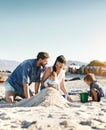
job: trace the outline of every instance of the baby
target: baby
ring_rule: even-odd
[[[57,73],[53,71],[52,71],[49,77],[44,83],[45,88],[48,87],[52,87],[58,90],[62,96],[66,99],[67,99],[67,95],[63,93],[61,89],[60,88],[57,77]],[[70,101],[72,101],[71,98]]]
[[[56,72],[52,71],[48,79],[44,82],[44,86],[47,87],[52,87],[58,90],[59,90],[58,79],[57,81],[57,76]]]
[[[99,102],[102,96],[103,98],[104,96],[104,95],[103,91],[101,87],[101,84],[99,84],[95,77],[95,75],[91,73],[88,73],[84,78],[85,83],[89,86],[90,86],[90,90],[88,94],[90,95],[88,96],[91,96],[93,101],[95,101]]]

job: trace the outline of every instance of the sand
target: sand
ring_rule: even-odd
[[[49,88],[51,89],[47,89],[43,90],[31,98],[29,99],[24,99],[12,105],[10,104],[5,103],[5,101],[1,100],[0,103],[0,130],[15,130],[19,129],[30,130],[77,130],[84,130],[82,129],[91,130],[106,130],[106,97],[104,98],[99,102],[95,102],[91,101],[91,98],[89,98],[89,102],[85,103],[81,103],[79,95],[79,94],[72,93],[71,97],[73,101],[69,103],[66,99],[61,96],[59,92],[54,89]],[[68,91],[72,91],[73,92],[77,90],[81,90],[85,91],[88,87],[84,83],[82,79],[80,80],[66,82],[66,84]],[[106,90],[106,78],[104,78],[98,77],[99,82],[103,85],[103,89]],[[4,95],[4,88],[3,83],[0,87],[0,97],[2,98]]]

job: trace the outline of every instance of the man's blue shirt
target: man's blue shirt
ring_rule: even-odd
[[[16,93],[21,94],[23,93],[23,85],[24,83],[28,83],[29,85],[33,82],[40,82],[40,75],[42,71],[43,68],[42,67],[38,67],[36,66],[37,62],[37,60],[35,59],[30,59],[26,60],[17,66],[16,68],[12,73],[7,80],[7,82],[9,82],[11,86],[15,89]]]

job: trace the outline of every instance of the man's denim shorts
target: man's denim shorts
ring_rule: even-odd
[[[15,89],[11,86],[9,82],[6,81],[5,84],[5,91],[8,92],[6,91],[11,91],[15,92]]]

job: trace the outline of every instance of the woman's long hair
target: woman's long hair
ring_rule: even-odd
[[[57,72],[56,71],[56,63],[59,62],[65,64],[66,64],[66,60],[64,56],[62,55],[61,55],[57,57],[55,62],[53,66],[53,71]]]

